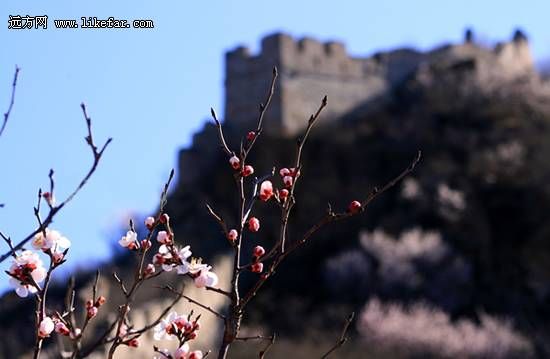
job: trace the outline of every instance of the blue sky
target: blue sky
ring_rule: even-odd
[[[47,188],[49,168],[56,170],[57,197],[62,198],[74,188],[91,163],[91,156],[83,140],[86,131],[79,104],[85,101],[93,121],[97,143],[109,137],[115,138],[94,177],[74,201],[58,215],[53,226],[74,241],[69,260],[70,268],[85,266],[96,260],[107,257],[125,216],[131,212],[146,213],[156,207],[161,188],[171,168],[177,166],[177,151],[190,143],[192,134],[207,120],[211,106],[223,114],[223,52],[242,43],[256,50],[263,34],[283,30],[297,37],[308,35],[324,40],[336,39],[346,42],[348,51],[355,55],[367,55],[379,50],[405,45],[425,49],[450,41],[461,41],[464,29],[469,26],[474,29],[478,39],[490,43],[509,39],[515,27],[521,27],[529,36],[535,58],[541,60],[550,57],[550,31],[547,26],[550,3],[546,1],[461,1],[449,2],[430,0],[406,1],[272,1],[212,1],[204,2],[123,0],[118,1],[98,0],[91,2],[1,0],[0,9],[0,112],[7,108],[15,63],[21,67],[15,105],[6,130],[0,140],[0,161],[2,172],[0,200],[7,207],[0,209],[0,230],[10,235],[16,241],[32,231],[35,225],[32,209],[38,188]],[[54,29],[53,19],[79,19],[83,16],[112,17],[123,19],[152,19],[155,29]],[[7,30],[8,15],[49,15],[48,30]],[[5,287],[8,278],[0,277],[0,287]]]

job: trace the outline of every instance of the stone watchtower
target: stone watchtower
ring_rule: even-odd
[[[320,121],[336,118],[375,96],[384,92],[387,87],[386,75],[383,66],[375,59],[361,59],[349,57],[343,44],[338,42],[329,42],[323,43],[307,37],[297,41],[285,34],[274,34],[263,38],[260,51],[258,55],[251,55],[247,48],[239,47],[226,54],[226,87],[225,120],[234,123],[238,123],[244,126],[253,126],[257,117],[259,103],[264,101],[271,76],[272,66],[277,66],[279,74],[276,90],[269,110],[266,114],[265,127],[268,132],[292,135],[304,128],[310,115],[317,109],[323,96],[328,94],[329,104]]]

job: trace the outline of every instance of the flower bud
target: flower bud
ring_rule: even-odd
[[[146,218],[144,222],[146,227],[150,230],[151,229],[154,227],[155,222],[155,218],[150,216]]]
[[[66,325],[62,322],[57,322],[55,325],[55,332],[62,335],[66,336],[70,335],[70,331]]]
[[[94,306],[94,301],[91,299],[90,299],[86,301],[86,308],[90,308]]]
[[[167,244],[171,242],[170,235],[165,231],[159,231],[157,234],[157,241],[162,244]]]
[[[144,238],[141,242],[141,246],[142,250],[146,250],[150,248],[152,244],[151,243],[149,240],[145,239]]]
[[[250,165],[245,165],[241,173],[243,177],[245,177],[249,176],[254,173],[254,168]]]
[[[235,170],[239,169],[240,165],[240,159],[236,156],[232,156],[229,160],[229,162],[232,168]]]
[[[52,257],[55,264],[59,264],[64,258],[64,254],[61,252],[54,252]]]
[[[258,231],[260,228],[260,221],[255,217],[251,217],[248,222],[248,227],[251,232],[258,232]]]
[[[131,347],[135,348],[139,347],[140,344],[138,339],[136,338],[129,340],[127,343],[128,346]]]
[[[258,258],[264,255],[265,253],[265,249],[261,246],[256,246],[253,251],[253,255]]]
[[[202,351],[198,350],[196,351],[192,351],[194,352],[189,353],[188,359],[201,359],[203,358],[203,354]]]
[[[51,318],[46,316],[40,323],[39,328],[39,334],[38,332],[39,337],[44,338],[48,337],[55,328],[55,324]]]
[[[288,196],[289,195],[289,191],[286,189],[281,189],[279,192],[279,197],[282,201],[286,200],[286,199]]]
[[[174,354],[173,358],[176,359],[186,359],[189,352],[189,345],[186,343],[185,343],[174,352]]]
[[[257,134],[253,131],[252,131],[248,132],[248,133],[246,137],[248,141],[251,141],[255,139],[256,135]]]
[[[286,187],[288,188],[292,186],[293,182],[293,177],[291,176],[286,176],[283,178],[283,182],[285,186]]]
[[[51,207],[55,206],[55,198],[52,193],[48,192],[44,192],[42,195],[42,196],[48,205]]]
[[[290,170],[287,168],[284,168],[280,169],[279,173],[281,177],[284,177],[290,175]]]
[[[269,200],[273,195],[273,186],[271,182],[271,181],[266,180],[265,182],[264,180],[260,186],[259,198],[264,202]]]
[[[70,334],[70,338],[72,339],[76,339],[80,337],[82,333],[82,330],[79,328],[75,328]]]
[[[228,240],[232,242],[235,242],[237,240],[238,236],[238,231],[236,229],[232,229],[228,232],[227,236]]]
[[[349,212],[354,214],[359,212],[362,207],[361,203],[358,201],[355,200],[351,202],[348,208],[348,210]]]
[[[106,303],[106,298],[103,296],[99,296],[96,301],[95,304],[96,307],[99,307]]]
[[[149,263],[144,270],[144,276],[146,277],[150,276],[155,273],[156,270],[154,265],[150,263]]]
[[[98,312],[98,308],[94,306],[87,308],[87,318],[90,319],[94,318],[97,314]]]
[[[259,262],[255,262],[257,263],[252,264],[251,269],[252,272],[257,273],[261,273],[263,270],[263,263]]]
[[[169,218],[168,214],[164,213],[160,216],[160,219],[159,219],[162,224],[164,224],[168,223],[170,218]]]

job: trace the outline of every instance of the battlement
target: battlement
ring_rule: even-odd
[[[344,43],[336,41],[323,42],[307,37],[297,40],[286,34],[277,33],[266,36],[261,41],[261,49],[258,54],[252,54],[247,47],[240,46],[226,53],[226,95],[225,120],[245,126],[251,126],[258,113],[258,104],[263,101],[270,79],[272,66],[277,66],[279,71],[278,88],[272,100],[271,109],[266,113],[265,130],[291,135],[304,128],[310,115],[316,108],[324,94],[328,96],[330,105],[321,118],[326,121],[333,120],[374,99],[385,94],[415,71],[423,63],[441,62],[448,63],[472,59],[477,62],[480,81],[515,78],[532,70],[533,64],[526,35],[517,30],[512,40],[490,49],[476,45],[471,31],[467,31],[464,43],[443,46],[427,52],[420,52],[413,49],[400,49],[376,54],[366,57],[354,57],[347,53]]]

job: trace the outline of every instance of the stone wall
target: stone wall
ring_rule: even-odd
[[[518,30],[511,41],[489,48],[474,44],[471,31],[463,44],[446,45],[424,53],[406,48],[383,52],[362,58],[349,56],[342,42],[321,42],[311,38],[294,39],[289,35],[278,33],[267,36],[262,39],[260,52],[253,56],[246,47],[240,46],[226,54],[226,83],[225,120],[247,128],[252,128],[258,115],[259,103],[264,101],[271,77],[271,69],[276,65],[279,70],[278,86],[266,117],[265,127],[268,131],[292,136],[304,128],[311,113],[315,111],[324,95],[328,96],[329,104],[321,119],[325,121],[334,120],[359,106],[385,94],[423,65],[469,61],[475,64],[480,86],[493,86],[503,80],[515,79],[532,71],[533,63],[526,37]]]

